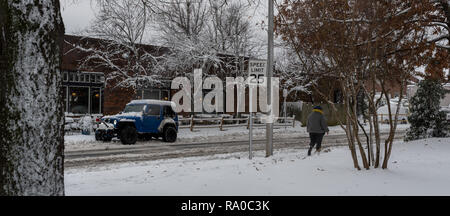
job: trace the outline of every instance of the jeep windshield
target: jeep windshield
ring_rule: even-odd
[[[144,107],[147,105],[144,104],[135,104],[131,105],[127,105],[124,110],[123,113],[129,113],[138,112],[142,112]]]

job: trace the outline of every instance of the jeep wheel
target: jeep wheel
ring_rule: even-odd
[[[122,144],[127,145],[132,145],[136,143],[137,141],[138,135],[135,128],[130,126],[126,126],[121,130],[120,135],[120,139],[122,143]]]
[[[162,137],[164,142],[167,142],[172,143],[176,141],[177,137],[177,132],[175,128],[169,126],[164,129],[163,135]]]
[[[100,133],[99,131],[95,133],[95,140],[98,141],[102,141],[102,136],[101,131]]]

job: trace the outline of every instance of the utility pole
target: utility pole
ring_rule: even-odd
[[[272,84],[271,80],[273,75],[274,50],[274,4],[273,0],[268,0],[269,2],[268,7],[269,11],[268,22],[268,57],[267,62],[268,60],[267,67],[267,102],[272,106],[273,101],[272,100]],[[269,120],[266,124],[266,157],[269,157],[273,155],[273,122]],[[272,108],[269,115],[273,114]],[[272,118],[269,119],[273,120]]]
[[[250,110],[249,115],[249,159],[252,160],[253,156],[253,114]]]

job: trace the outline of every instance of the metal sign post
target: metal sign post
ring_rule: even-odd
[[[250,102],[249,111],[249,159],[251,160],[253,156],[252,152],[253,150],[253,116],[254,106],[253,102],[254,98],[252,97],[256,97],[258,96],[253,94],[253,88],[259,88],[257,87],[263,83],[264,83],[264,77],[266,77],[267,73],[267,60],[249,60],[249,68],[248,66],[249,74],[249,84],[248,82],[249,88],[249,98]]]
[[[288,94],[288,90],[286,89],[283,90],[284,104],[283,102],[284,110],[284,119],[285,131],[287,128],[287,113],[286,102]]]
[[[251,160],[253,157],[253,152],[252,154],[253,148],[253,110],[254,112],[253,107],[253,97],[255,96],[254,93],[253,88],[257,87],[257,84],[250,81],[248,84],[249,86],[249,97],[250,101],[249,106],[249,144],[249,159]]]
[[[269,0],[268,8],[269,12],[268,20],[268,46],[267,73],[267,98],[268,104],[272,105],[273,101],[272,100],[272,83],[271,81],[273,73],[274,53],[274,0]],[[273,122],[267,122],[266,125],[266,140],[267,138],[266,147],[266,157],[269,157],[273,155]],[[270,115],[272,114],[273,110],[271,110]]]
[[[252,160],[253,156],[252,151],[253,151],[252,147],[253,149],[253,142],[252,144],[253,136],[253,114],[254,113],[250,112],[249,119],[250,122],[248,123],[250,124],[249,127],[249,159]]]
[[[258,81],[254,82],[253,83],[251,79],[249,83],[248,82],[249,90],[249,97],[250,101],[249,106],[249,159],[251,160],[253,157],[253,116],[253,112],[255,112],[254,107],[255,104],[253,103],[254,97],[256,97],[258,96],[253,94],[256,93],[257,95],[257,92],[254,92],[254,89],[258,87]]]

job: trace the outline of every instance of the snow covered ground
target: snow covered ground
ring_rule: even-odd
[[[246,127],[233,127],[231,128],[227,128],[223,131],[220,131],[219,128],[206,128],[196,129],[192,132],[188,129],[181,129],[179,130],[177,143],[191,143],[206,142],[225,141],[248,140],[248,134],[249,132]],[[102,149],[122,146],[119,140],[114,140],[108,143],[100,142],[95,141],[94,135],[88,135],[90,136],[76,134],[74,135],[65,135],[65,151],[95,149]],[[307,136],[306,127],[301,127],[301,123],[297,122],[295,128],[290,125],[286,127],[278,127],[274,128],[274,138],[289,138],[303,136]],[[255,139],[265,139],[265,127],[256,127],[253,132]],[[344,132],[340,126],[330,127],[330,135],[337,134],[344,134]],[[399,131],[403,131],[410,127],[408,124],[401,124],[397,126]],[[387,124],[381,124],[381,130],[387,132],[389,128]],[[138,142],[138,145],[145,145],[147,142]],[[151,143],[156,141],[150,141]]]
[[[326,149],[321,154],[310,157],[306,157],[304,150],[283,149],[275,152],[275,156],[270,158],[264,158],[264,152],[256,152],[254,160],[249,161],[247,153],[240,153],[202,157],[130,163],[84,168],[67,169],[65,175],[66,195],[221,195],[235,196],[240,195],[393,195],[450,195],[450,139],[430,139],[406,143],[399,142],[394,145],[393,153],[388,170],[377,169],[358,171],[353,168],[351,158],[347,148],[341,147]]]

